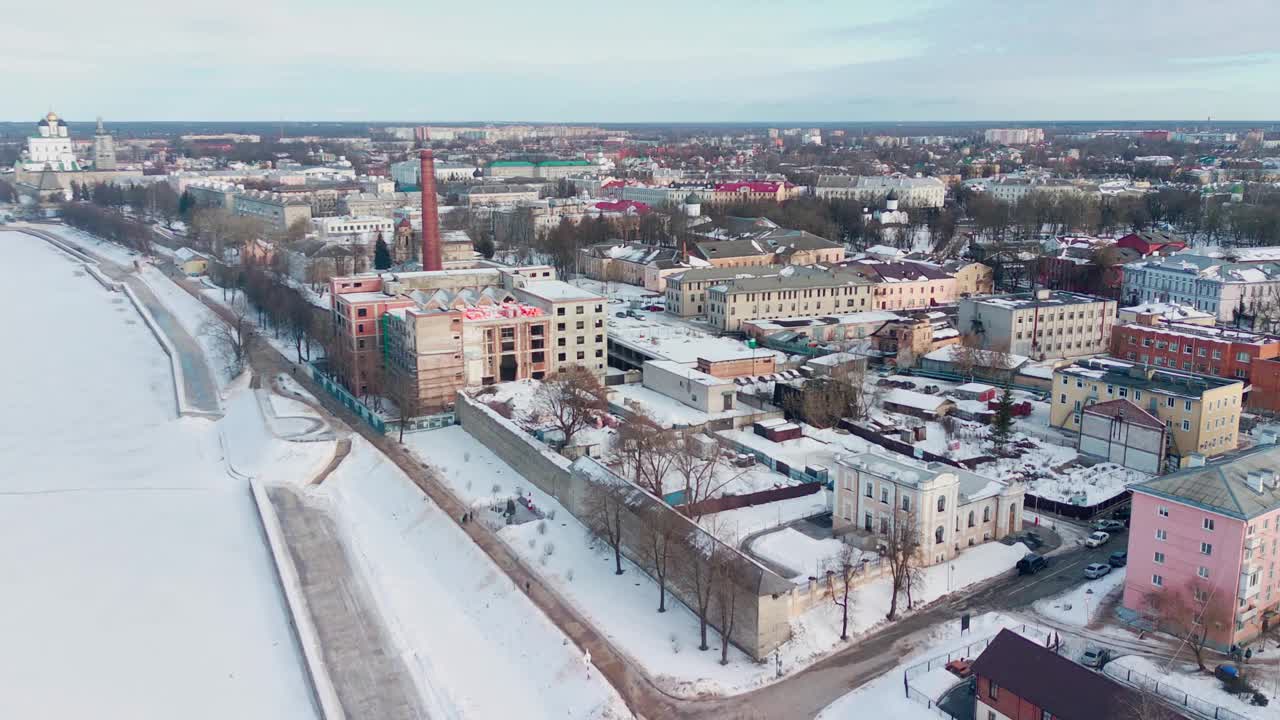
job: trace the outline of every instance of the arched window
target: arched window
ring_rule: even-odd
[[[968,527],[972,528],[975,524],[975,513],[971,510],[968,515]]]
[[[940,495],[937,499],[937,512],[944,512],[946,505],[946,499],[944,495]]]
[[[940,544],[943,542],[944,528],[939,525],[935,531],[935,544]]]
[[[984,507],[983,520],[984,523],[990,522],[991,518],[991,510],[990,506],[986,506],[988,507]]]

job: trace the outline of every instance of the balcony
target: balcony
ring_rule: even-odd
[[[1245,538],[1243,547],[1247,551],[1252,551],[1256,552],[1263,544],[1261,534],[1255,533]]]
[[[1238,598],[1242,600],[1246,600],[1259,594],[1262,586],[1261,581],[1250,586],[1250,578],[1253,573],[1247,572],[1241,573],[1240,580]]]

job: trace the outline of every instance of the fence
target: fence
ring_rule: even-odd
[[[320,360],[309,364],[311,375],[314,380],[332,396],[380,433],[387,434],[387,425],[385,421],[333,379],[325,373]]]
[[[777,460],[764,452],[738,442],[732,439],[721,436],[717,438],[722,442],[728,444],[736,453],[753,455],[757,461],[775,471],[785,475],[792,479],[802,483],[815,483],[825,485],[830,485],[830,478],[829,474],[825,476],[812,475],[806,472],[801,468],[794,467],[787,462]]]
[[[1103,667],[1103,673],[1116,680],[1157,696],[1167,702],[1187,709],[1202,716],[1220,720],[1248,720],[1245,716],[1227,709],[1178,689],[1174,683],[1160,681],[1135,670],[1118,666],[1114,663],[1110,663]]]
[[[846,419],[842,419],[839,426],[852,434],[905,456],[918,458],[923,460],[940,462],[958,468],[964,467],[961,463],[946,457],[920,449],[910,444],[889,438],[874,431],[860,426]]]
[[[687,514],[696,516],[763,504],[812,494],[822,490],[822,485],[812,482],[799,485],[771,489],[737,495],[729,495],[710,499],[695,503],[686,508],[677,508]],[[684,499],[682,490],[679,499]]]
[[[457,424],[457,417],[455,412],[445,412],[440,414],[421,416],[410,418],[404,421],[405,425],[404,432],[409,433],[439,429]],[[385,422],[386,431],[387,435],[398,434],[401,422],[399,419]]]
[[[1024,494],[1024,507],[1038,512],[1042,511],[1054,513],[1066,518],[1087,520],[1108,509],[1127,502],[1132,494],[1131,490],[1126,489],[1120,494],[1098,503],[1087,506],[1042,498],[1030,493]]]
[[[904,670],[904,688],[907,698],[923,705],[941,718],[955,718],[951,714],[939,706],[939,702],[928,695],[911,687],[911,680],[935,669],[942,668],[954,660],[961,659],[972,660],[994,640],[998,633],[981,638],[957,649],[931,657]],[[1024,624],[1007,628],[1025,636],[1032,632],[1051,632],[1038,627]]]

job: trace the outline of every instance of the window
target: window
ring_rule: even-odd
[[[975,526],[975,513],[971,510],[968,515],[968,519],[967,526],[971,528]]]
[[[1212,554],[1212,544],[1201,542],[1200,552],[1205,555],[1208,556]]]
[[[887,488],[881,488],[881,502],[887,504],[888,504],[889,500],[889,493]]]
[[[1205,579],[1209,578],[1209,569],[1204,566],[1199,566],[1197,572],[1198,576]]]
[[[1158,551],[1154,553],[1154,562],[1158,564],[1163,564],[1165,561],[1165,557],[1164,553]]]
[[[1169,509],[1165,506],[1159,506],[1157,509],[1158,515],[1161,517],[1169,517]]]
[[[1198,587],[1193,589],[1194,597],[1197,602],[1207,602],[1209,598],[1209,592]]]
[[[991,516],[991,510],[990,506],[986,506],[988,507],[984,507],[983,518],[984,523],[990,522]]]
[[[1250,357],[1247,352],[1237,352],[1236,357],[1237,361],[1244,363],[1250,363]]]
[[[940,495],[937,499],[937,512],[944,512],[946,505],[946,500],[945,496]]]
[[[579,314],[580,315],[585,313],[585,306],[580,305],[575,307],[575,314]]]
[[[1156,539],[1162,541],[1167,540],[1167,531],[1163,529],[1156,529]]]
[[[1192,400],[1184,400],[1184,411],[1188,412],[1192,411]]]
[[[901,500],[902,500],[901,504],[903,512],[910,512],[910,498],[907,496],[903,496]]]
[[[557,316],[564,316],[565,314],[565,308],[563,307],[558,307],[557,306],[556,311]]]
[[[357,317],[366,317],[368,313],[368,308],[359,308],[357,311]]]
[[[999,688],[996,682],[990,680],[988,694],[990,698],[994,699],[998,699],[998,692]]]
[[[1067,401],[1067,395],[1065,394],[1061,394],[1060,397],[1060,402],[1064,405]]]
[[[1203,529],[1207,531],[1214,531],[1214,519],[1207,517],[1203,519]]]
[[[1128,388],[1120,387],[1118,393],[1120,398],[1126,398],[1128,394]]]
[[[1153,574],[1152,579],[1152,585],[1159,587],[1163,587],[1163,577],[1158,574]]]
[[[935,531],[935,544],[941,544],[943,541],[944,529],[942,526],[938,526]]]
[[[1166,397],[1166,407],[1172,408],[1175,404],[1175,399],[1172,397]]]
[[[865,491],[864,493],[865,497],[869,498],[873,497],[873,482],[867,482],[865,487]]]
[[[1190,421],[1185,419],[1181,421],[1181,429],[1184,431],[1190,431]]]

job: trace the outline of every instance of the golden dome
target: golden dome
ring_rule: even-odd
[[[51,110],[45,117],[46,120],[52,123],[57,121],[58,117],[56,113]]]

